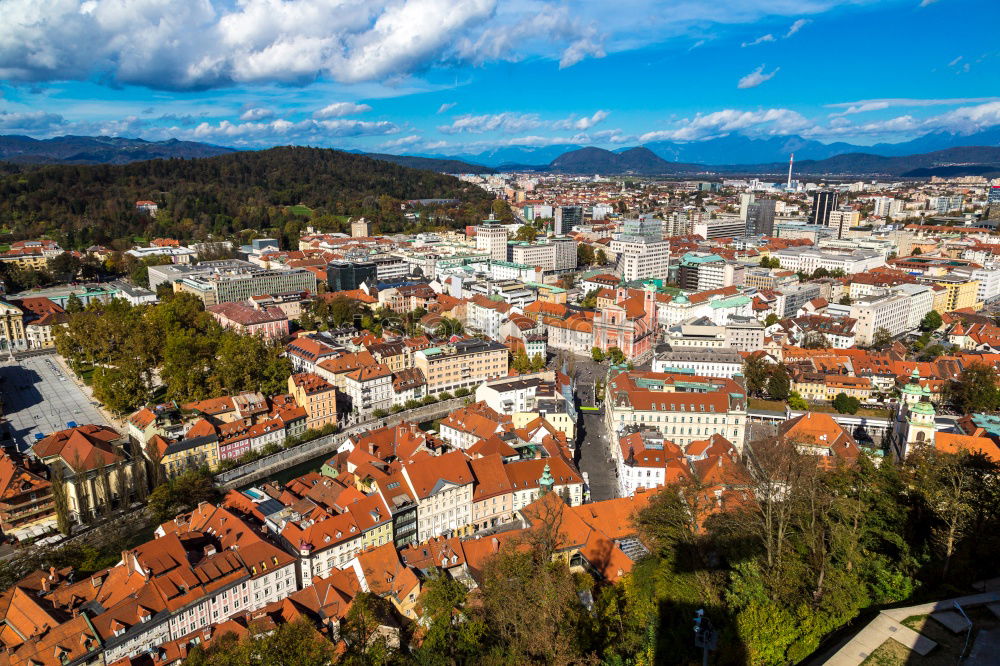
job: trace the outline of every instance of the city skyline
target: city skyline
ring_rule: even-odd
[[[158,140],[174,138],[245,148],[292,144],[399,153],[470,154],[514,146],[595,145],[611,149],[660,141],[694,142],[739,134],[754,138],[795,135],[825,143],[844,141],[860,145],[901,142],[936,131],[965,135],[1000,126],[1000,50],[993,46],[991,27],[1000,17],[1000,7],[985,0],[895,0],[879,2],[824,0],[726,0],[707,6],[690,2],[575,3],[409,0],[344,8],[317,1],[246,0],[240,3],[163,1],[142,3],[64,2],[53,8],[19,0],[4,2],[11,28],[0,37],[0,133],[44,137],[103,134]]]

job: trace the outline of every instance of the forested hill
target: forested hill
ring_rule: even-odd
[[[0,171],[0,226],[14,238],[37,237],[46,234],[75,248],[129,238],[164,236],[198,240],[213,234],[229,235],[242,230],[294,235],[305,223],[332,230],[345,230],[346,216],[363,215],[375,221],[378,232],[393,233],[414,226],[405,220],[398,201],[410,199],[461,199],[462,205],[433,212],[436,224],[456,227],[482,219],[490,208],[491,196],[477,187],[447,175],[404,167],[385,161],[334,150],[298,147],[282,147],[256,152],[238,152],[211,158],[155,160],[119,165],[62,165],[23,169],[7,164]],[[135,201],[147,199],[158,203],[161,211],[155,219],[135,213]]]

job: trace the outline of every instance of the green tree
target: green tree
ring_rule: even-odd
[[[70,536],[72,529],[72,520],[70,514],[69,503],[63,469],[61,465],[57,464],[50,467],[50,480],[54,507],[56,513],[57,527],[61,534],[65,536]]]
[[[513,239],[517,241],[530,242],[535,241],[538,235],[538,231],[533,226],[523,225],[518,228]]]
[[[618,346],[614,346],[608,349],[608,358],[613,365],[620,365],[625,363],[627,359],[623,351]]]
[[[850,296],[848,294],[844,294],[839,300],[838,303],[842,305],[850,305],[852,304],[852,300]]]
[[[789,397],[790,387],[790,379],[787,371],[784,366],[778,365],[771,369],[767,382],[767,393],[772,399],[779,400],[785,400]]]
[[[883,327],[879,327],[874,333],[871,347],[875,349],[881,349],[892,343],[893,336],[889,330]]]
[[[846,394],[842,392],[837,394],[832,402],[834,408],[841,414],[856,414],[860,406],[859,400],[855,397],[846,395]]]
[[[957,379],[946,384],[944,394],[946,401],[954,407],[959,413],[968,414],[991,412],[1000,409],[1000,393],[997,372],[994,366],[983,363],[972,363],[964,368]]]
[[[523,374],[531,371],[531,362],[523,348],[520,349],[514,354],[512,362],[512,368],[517,372]]]
[[[596,259],[595,253],[592,246],[586,243],[579,243],[577,246],[577,264],[580,266],[590,266],[594,264]]]
[[[77,314],[83,311],[83,305],[80,299],[76,294],[71,292],[66,302],[65,311],[69,314]]]
[[[766,316],[764,323],[765,327],[769,327],[779,322],[780,318],[776,313],[772,312]]]
[[[751,355],[744,361],[743,372],[746,382],[746,387],[749,394],[753,396],[762,396],[771,374],[771,366],[760,355]]]
[[[148,506],[155,519],[159,522],[169,520],[182,513],[193,510],[200,502],[214,502],[219,500],[219,491],[214,487],[212,475],[207,468],[201,469],[190,469],[158,486],[151,492],[148,498]]]
[[[787,401],[790,408],[797,411],[805,411],[809,409],[808,402],[796,391],[790,391],[789,396]]]
[[[609,260],[607,254],[603,248],[599,248],[596,252],[595,257],[595,262],[599,265],[604,266],[609,264]]]
[[[919,325],[920,331],[931,332],[938,330],[943,324],[943,320],[940,314],[934,310],[929,310],[922,319]]]
[[[475,663],[481,656],[488,631],[479,613],[468,608],[468,592],[463,584],[443,572],[437,571],[432,573],[425,584],[421,598],[421,614],[428,626],[423,641],[414,655],[417,663],[434,665],[439,664]]]
[[[546,365],[546,361],[544,357],[540,354],[536,354],[531,357],[531,371],[538,372],[544,369]]]
[[[603,351],[598,347],[593,347],[591,351],[591,356],[593,361],[597,362],[601,362],[605,359],[605,355]]]

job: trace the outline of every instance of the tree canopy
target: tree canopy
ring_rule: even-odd
[[[260,151],[242,151],[210,158],[153,160],[121,165],[59,165],[15,168],[15,172],[0,176],[0,224],[18,238],[51,236],[68,249],[81,249],[96,243],[108,245],[115,239],[170,237],[185,239],[204,239],[241,233],[267,233],[295,239],[305,223],[335,231],[347,230],[347,216],[362,215],[373,221],[381,233],[399,232],[414,226],[403,217],[399,202],[418,199],[456,199],[461,202],[420,207],[422,221],[432,216],[438,223],[453,227],[479,223],[491,209],[492,199],[486,191],[452,177],[340,151],[299,147],[283,147]],[[161,209],[155,217],[135,211],[136,200],[155,198]],[[310,215],[303,218],[297,204],[303,204]]]

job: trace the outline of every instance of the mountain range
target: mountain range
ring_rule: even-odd
[[[34,164],[121,164],[137,161],[178,157],[188,158],[207,157],[234,152],[234,149],[210,144],[172,139],[158,142],[105,136],[64,136],[41,140],[21,135],[0,135],[0,160],[17,163]]]
[[[1000,174],[1000,127],[964,137],[943,133],[929,134],[902,144],[877,144],[868,148],[845,143],[825,144],[795,136],[774,137],[763,139],[734,135],[697,142],[654,142],[645,145],[611,150],[590,146],[510,147],[473,155],[397,155],[351,151],[404,166],[447,173],[491,173],[503,170],[535,171],[540,173],[686,176],[720,174],[769,175],[781,180],[788,167],[788,153],[795,151],[794,173],[803,176],[872,176],[919,177]],[[201,158],[237,152],[232,148],[174,139],[156,142],[115,137],[66,136],[40,140],[18,135],[0,136],[0,161],[24,164],[123,164],[136,161],[167,158]],[[962,140],[976,143],[940,148],[934,147]],[[491,162],[504,161],[494,166],[483,164],[485,157]],[[749,155],[757,158],[745,160],[740,157]]]
[[[787,135],[759,138],[736,134],[730,134],[709,139],[688,141],[658,141],[641,144],[663,159],[672,162],[707,165],[787,163],[792,152],[797,160],[821,160],[843,154],[860,153],[889,157],[897,157],[938,151],[950,148],[970,146],[1000,146],[1000,126],[966,135],[941,131],[929,133],[909,141],[898,143],[880,143],[869,146],[840,142],[826,144],[796,135]],[[560,144],[548,146],[524,146],[502,147],[483,152],[448,155],[415,152],[415,156],[452,159],[498,168],[514,165],[547,165],[563,154],[586,146],[573,144]],[[620,148],[613,152],[623,152],[631,148]]]

